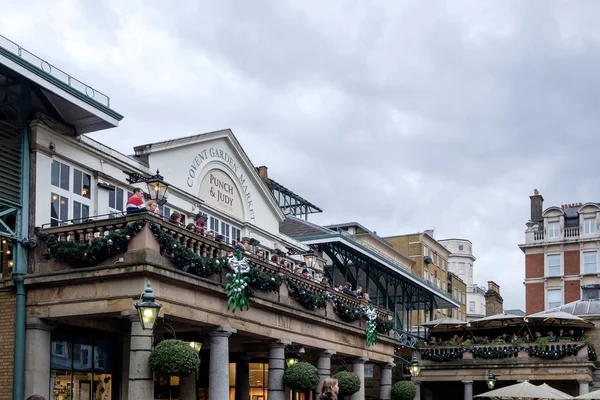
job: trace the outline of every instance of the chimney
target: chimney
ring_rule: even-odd
[[[543,204],[543,197],[539,193],[537,189],[534,189],[534,195],[530,196],[531,204],[531,216],[530,218],[533,223],[537,223],[542,220]]]
[[[432,237],[433,239],[434,237],[434,229],[427,229],[429,230],[425,230],[424,233],[425,233]]]
[[[581,285],[582,296],[582,300],[589,300],[600,299],[600,284],[588,284],[586,285]]]
[[[256,169],[260,177],[270,190],[272,190],[271,183],[271,182],[268,176],[268,168],[265,166],[260,166],[256,168]]]
[[[490,316],[503,313],[503,299],[500,295],[500,290],[499,285],[492,281],[488,281],[488,290],[485,295],[486,305],[486,316]]]

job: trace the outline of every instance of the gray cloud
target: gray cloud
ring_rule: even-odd
[[[518,247],[528,218],[528,196],[537,186],[550,204],[597,200],[600,195],[594,172],[600,81],[594,77],[600,66],[599,29],[594,18],[600,10],[597,2],[512,2],[455,1],[451,2],[329,2],[303,1],[211,2],[181,1],[169,8],[156,1],[58,2],[41,4],[31,1],[9,1],[2,33],[111,96],[115,109],[126,116],[120,128],[92,136],[128,154],[134,145],[218,129],[231,126],[255,165],[268,164],[272,177],[326,210],[312,219],[323,224],[355,220],[384,235],[413,232],[436,227],[436,238],[461,237],[472,239],[477,258],[475,281],[494,280],[500,284],[507,308],[524,308],[524,259]],[[26,29],[20,21],[25,12],[33,14]]]

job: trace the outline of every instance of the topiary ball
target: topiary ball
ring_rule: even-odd
[[[319,382],[318,368],[306,362],[299,362],[286,369],[283,378],[285,385],[286,385],[294,390],[301,392],[308,392],[316,388]]]
[[[392,390],[392,398],[395,400],[413,400],[416,394],[416,386],[410,381],[406,380],[404,381],[400,381],[393,385]]]
[[[200,364],[199,354],[186,342],[180,340],[168,339],[160,342],[153,350],[149,359],[151,369],[155,372],[161,374],[178,376],[183,377],[192,375],[196,372]]]
[[[360,378],[355,373],[347,371],[341,371],[332,377],[338,380],[339,392],[338,396],[341,397],[350,396],[360,390],[361,386]]]

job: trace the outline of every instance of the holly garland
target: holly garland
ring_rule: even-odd
[[[366,329],[366,345],[370,347],[371,346],[377,343],[378,339],[378,333],[376,329],[377,321],[377,315],[374,309],[372,303],[365,313],[367,318]]]
[[[46,245],[51,257],[59,261],[64,262],[74,267],[89,267],[94,266],[104,261],[113,255],[126,252],[128,247],[128,243],[130,239],[143,229],[147,220],[139,220],[130,223],[120,229],[116,229],[104,236],[94,238],[89,242],[80,237],[76,237],[69,241],[60,241],[56,236],[41,232],[37,233],[39,240]]]
[[[228,311],[231,307],[232,312],[235,312],[238,307],[242,312],[245,305],[247,311],[250,307],[249,301],[248,286],[250,280],[249,276],[243,276],[251,270],[247,260],[248,259],[242,258],[242,252],[236,249],[236,255],[235,257],[231,254],[228,259],[228,265],[235,273],[227,273],[225,277],[231,281],[225,286],[228,298],[227,307]]]
[[[512,347],[493,347],[473,348],[469,351],[473,354],[473,358],[494,359],[506,358],[513,357],[517,357],[519,349],[511,346]]]
[[[291,279],[287,278],[286,281],[289,289],[289,293],[292,297],[306,308],[310,310],[319,309],[324,309],[329,298],[328,294],[317,294],[297,284]]]
[[[363,317],[365,313],[365,309],[357,308],[353,307],[345,303],[339,298],[333,297],[332,301],[334,306],[334,310],[339,317],[343,320],[347,322],[352,322],[357,320]]]
[[[455,349],[449,349],[446,351],[439,351],[431,349],[432,350],[421,350],[421,358],[425,360],[439,361],[441,362],[450,361],[463,358],[463,353],[469,350],[461,349],[457,348]]]

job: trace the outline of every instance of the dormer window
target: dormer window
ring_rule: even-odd
[[[548,237],[551,238],[558,238],[560,235],[560,229],[559,222],[549,222],[548,225],[547,229]]]
[[[595,234],[596,232],[596,219],[594,218],[585,218],[584,221],[584,234]]]

